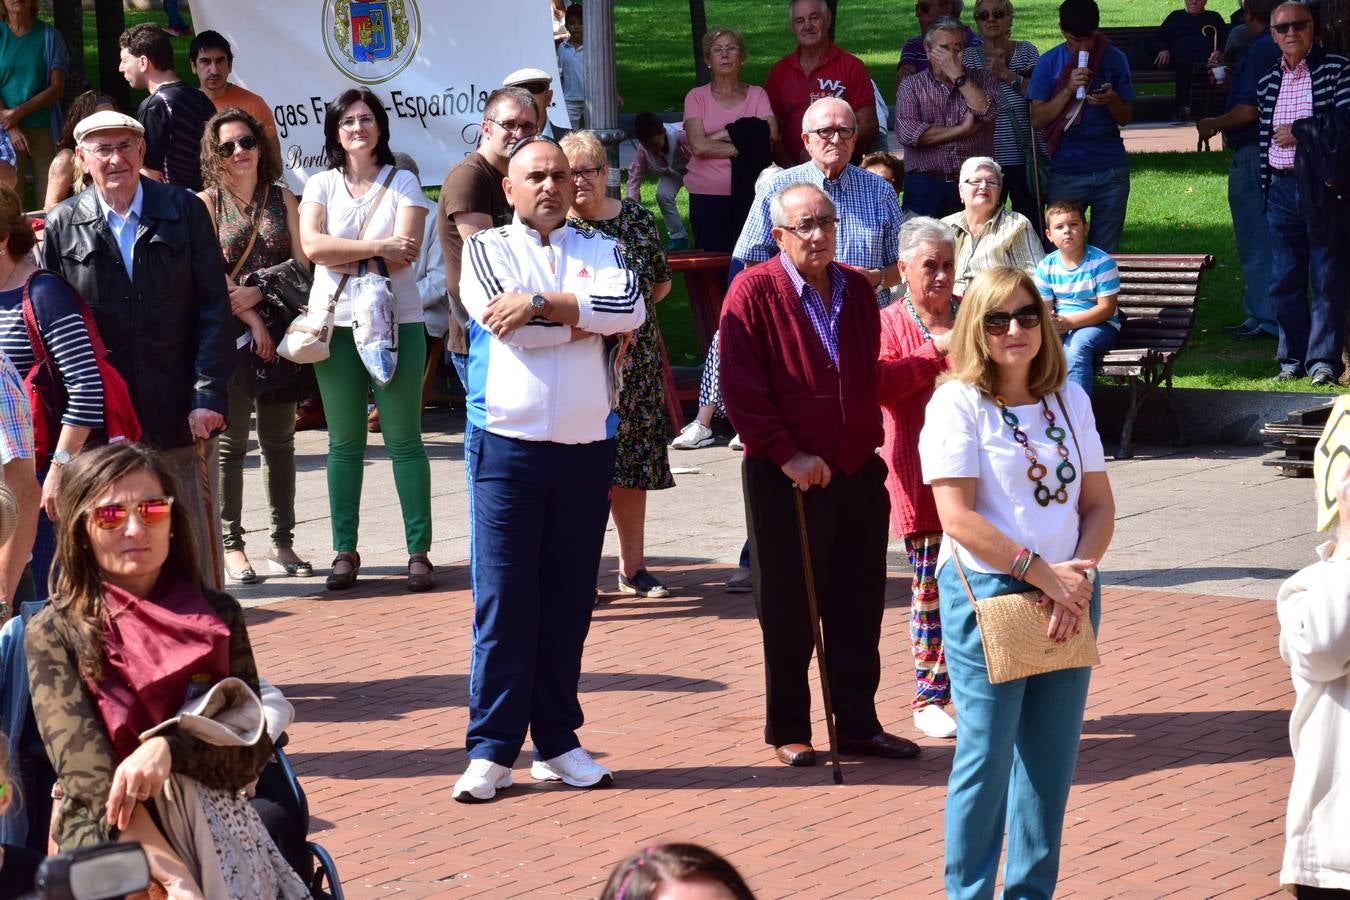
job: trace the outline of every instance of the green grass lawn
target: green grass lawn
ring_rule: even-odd
[[[1222,326],[1241,321],[1241,277],[1226,198],[1227,153],[1200,153],[1138,154],[1131,157],[1132,185],[1122,252],[1206,252],[1214,255],[1218,266],[1205,274],[1192,342],[1178,361],[1177,382],[1180,386],[1274,391],[1274,342],[1236,343],[1223,334]],[[684,95],[693,84],[692,46],[687,4],[681,0],[615,0],[619,89],[627,112],[681,110]],[[863,59],[886,97],[893,94],[893,72],[900,45],[917,30],[910,4],[879,0],[841,0],[837,33],[840,44]],[[706,0],[708,27],[726,25],[743,30],[750,53],[742,77],[762,85],[770,65],[793,47],[783,0]],[[679,280],[658,311],[673,364],[697,365],[700,355],[684,287]],[[1023,0],[1017,11],[1013,37],[1032,41],[1044,51],[1059,41],[1056,2]],[[1180,4],[1161,0],[1099,0],[1104,25],[1139,25],[1156,23]],[[85,16],[86,56],[95,80],[94,18]],[[127,24],[161,20],[162,13],[126,12]],[[174,40],[182,75],[191,72],[186,61],[187,39]],[[643,201],[656,214],[655,187],[652,181],[643,186]],[[1226,16],[1231,4],[1215,0],[1211,6]],[[1334,389],[1312,389],[1305,380],[1298,389],[1329,394]],[[680,193],[679,204],[687,222],[686,194]]]

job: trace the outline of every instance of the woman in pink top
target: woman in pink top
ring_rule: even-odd
[[[764,119],[768,124],[771,142],[778,140],[776,119],[764,88],[740,82],[740,73],[746,54],[744,39],[738,31],[727,28],[716,28],[707,32],[702,43],[704,57],[712,76],[712,83],[694,88],[686,96],[684,110],[684,128],[693,153],[684,182],[689,195],[690,220],[696,245],[702,249],[731,253],[745,217],[734,215],[731,206],[731,159],[738,155],[725,126],[741,118],[754,117]]]
[[[943,652],[936,569],[942,534],[931,488],[923,483],[918,448],[919,435],[925,421],[925,408],[934,391],[936,379],[951,366],[946,352],[957,307],[952,293],[955,282],[955,233],[951,227],[933,218],[921,217],[907,220],[899,231],[900,268],[906,284],[904,297],[882,310],[879,362],[879,388],[884,430],[882,455],[889,468],[886,484],[891,501],[891,521],[894,534],[903,537],[913,572],[910,632],[916,672],[916,693],[912,704],[915,726],[927,736],[942,738],[955,737],[956,724],[945,709],[952,697]]]

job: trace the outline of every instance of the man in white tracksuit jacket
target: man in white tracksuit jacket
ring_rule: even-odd
[[[469,683],[468,768],[452,790],[456,801],[486,801],[512,782],[511,770],[528,730],[535,748],[531,777],[585,788],[611,784],[612,773],[589,757],[575,733],[584,721],[577,695],[583,647],[590,623],[615,459],[614,436],[618,418],[610,407],[604,337],[635,330],[646,318],[636,278],[623,262],[618,244],[607,236],[563,224],[575,192],[567,158],[551,139],[525,138],[512,151],[503,185],[516,217],[511,224],[477,233],[465,241],[459,298],[470,315],[467,414],[475,428],[465,462],[473,468],[474,557],[471,561],[475,610],[474,644]]]

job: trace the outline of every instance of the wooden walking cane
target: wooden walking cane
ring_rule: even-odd
[[[834,783],[840,785],[844,783],[840,764],[838,743],[821,630],[802,491],[793,485],[797,516],[810,622],[820,676],[833,771]]]
[[[212,567],[211,587],[218,591],[223,590],[223,565],[220,541],[216,536],[213,523],[218,515],[215,505],[213,493],[211,489],[209,467],[206,451],[208,440],[196,440],[198,465],[199,489],[206,512],[206,540],[210,548]]]

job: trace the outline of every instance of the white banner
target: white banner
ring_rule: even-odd
[[[309,174],[323,169],[323,121],[327,102],[349,87],[365,86],[381,99],[389,116],[391,148],[411,155],[418,163],[423,184],[439,185],[448,169],[477,147],[485,100],[508,73],[525,66],[543,69],[553,77],[554,98],[549,117],[558,127],[567,125],[552,36],[551,17],[547,0],[372,0],[212,0],[193,4],[195,30],[215,29],[230,42],[234,57],[232,81],[262,96],[274,110],[288,182],[298,192]]]

